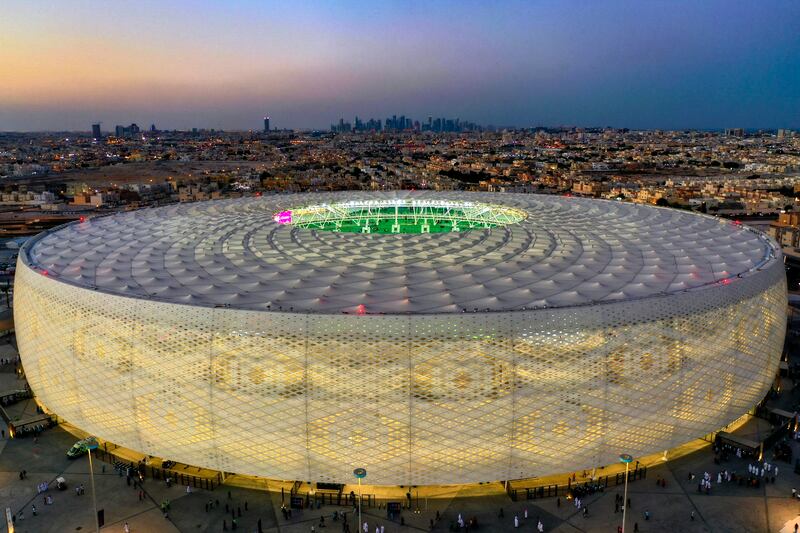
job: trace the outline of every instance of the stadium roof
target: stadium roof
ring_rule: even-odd
[[[188,304],[258,310],[333,313],[426,313],[503,311],[580,305],[649,297],[731,282],[776,260],[780,253],[765,235],[730,221],[686,212],[627,203],[541,195],[398,191],[381,193],[357,192],[256,197],[185,204],[127,212],[71,224],[38,236],[26,245],[30,266],[61,281],[119,295]],[[347,204],[464,206],[512,207],[523,219],[507,221],[500,209],[486,228],[477,223],[474,229],[410,234],[336,232],[295,225],[277,215],[308,206],[339,206]]]

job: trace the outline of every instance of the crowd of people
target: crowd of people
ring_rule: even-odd
[[[711,494],[714,484],[719,485],[726,483],[735,483],[741,486],[747,486],[755,488],[760,487],[762,483],[775,483],[777,477],[779,472],[779,467],[766,461],[755,461],[747,464],[748,475],[738,474],[735,471],[726,469],[719,471],[715,474],[705,471],[698,480],[697,485],[697,492],[702,493]],[[695,474],[689,473],[689,480],[692,481],[696,479]]]

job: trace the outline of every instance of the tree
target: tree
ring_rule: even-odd
[[[662,198],[658,198],[655,205],[665,207],[669,207],[670,204],[669,203],[665,198],[661,197]]]

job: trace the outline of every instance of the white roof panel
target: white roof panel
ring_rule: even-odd
[[[542,195],[400,191],[286,195],[203,202],[128,212],[72,224],[39,236],[28,244],[30,265],[62,281],[111,293],[197,305],[329,313],[353,312],[380,313],[449,313],[478,310],[504,311],[541,306],[572,306],[629,298],[640,298],[701,288],[767,265],[781,254],[767,236],[729,221],[678,210],[618,202]],[[302,228],[273,221],[273,214],[305,206],[359,200],[391,200],[395,199],[434,200],[483,203],[512,207],[527,213],[525,220],[505,226],[457,232],[399,235],[343,233]]]

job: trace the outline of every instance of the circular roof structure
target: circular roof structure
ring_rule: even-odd
[[[536,477],[616,462],[621,449],[637,458],[672,448],[723,427],[750,411],[775,381],[786,329],[786,276],[777,245],[767,236],[733,222],[683,211],[616,202],[551,196],[420,192],[279,195],[189,204],[128,212],[74,223],[33,238],[19,251],[14,292],[15,333],[27,377],[38,402],[82,430],[132,450],[215,470],[278,479],[352,483],[354,465],[367,469],[369,483],[392,485],[443,484]]]
[[[729,221],[676,210],[620,202],[542,195],[483,193],[400,191],[286,195],[211,201],[132,211],[71,224],[42,234],[26,245],[28,266],[64,282],[122,296],[205,306],[257,310],[323,313],[387,314],[504,311],[573,306],[640,298],[699,289],[746,276],[776,259],[780,253],[766,235]]]

